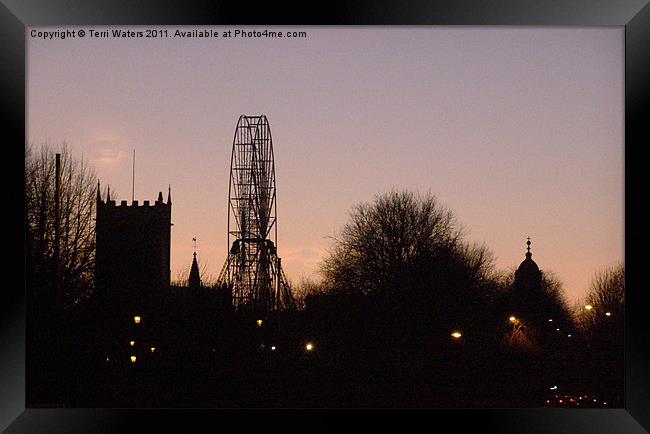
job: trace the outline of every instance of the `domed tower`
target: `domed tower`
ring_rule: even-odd
[[[529,294],[532,292],[536,292],[541,291],[542,283],[542,273],[536,263],[532,259],[532,255],[530,247],[531,243],[529,236],[526,243],[527,247],[526,258],[520,265],[515,273],[514,288],[516,292],[523,294]]]

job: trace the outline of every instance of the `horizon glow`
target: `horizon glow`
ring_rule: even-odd
[[[31,144],[67,142],[74,155],[90,161],[103,185],[110,184],[112,199],[131,199],[132,151],[136,149],[135,200],[154,200],[172,184],[172,281],[191,264],[194,236],[204,280],[217,277],[226,258],[228,181],[233,134],[239,114],[266,114],[271,127],[275,157],[278,210],[278,252],[289,279],[296,283],[304,276],[318,279],[317,267],[354,204],[373,200],[375,195],[394,188],[432,193],[457,216],[469,242],[485,243],[495,255],[497,269],[514,270],[524,258],[526,237],[531,236],[533,258],[542,270],[558,276],[571,303],[583,298],[595,272],[624,261],[624,27],[290,27],[273,26],[269,30],[305,30],[309,37],[296,39],[98,38],[27,38],[27,137]],[[168,27],[187,31],[195,27]],[[143,27],[118,27],[137,31]],[[115,28],[96,26],[97,31]],[[221,26],[207,29],[234,29]]]

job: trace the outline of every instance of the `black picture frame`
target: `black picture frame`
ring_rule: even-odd
[[[649,329],[643,313],[648,307],[641,281],[643,255],[640,251],[643,215],[637,210],[643,197],[637,184],[642,182],[641,151],[650,141],[648,123],[643,115],[650,106],[650,7],[647,0],[590,1],[586,0],[545,1],[525,0],[473,1],[469,0],[404,2],[398,1],[361,1],[351,4],[339,1],[281,7],[275,1],[253,6],[246,2],[223,2],[150,0],[101,2],[96,0],[2,0],[0,7],[0,84],[5,137],[10,133],[5,146],[15,152],[10,161],[17,166],[24,155],[19,143],[25,143],[25,83],[26,27],[102,24],[128,25],[207,24],[262,24],[341,25],[468,25],[625,26],[625,263],[628,282],[626,295],[625,409],[548,409],[430,410],[420,415],[367,410],[362,417],[375,423],[391,422],[402,429],[409,429],[405,422],[426,422],[430,428],[450,426],[460,431],[523,433],[565,432],[606,433],[641,433],[650,430],[650,360],[646,352],[650,346]],[[1,375],[0,428],[9,434],[24,432],[37,433],[186,431],[188,426],[212,431],[228,423],[245,420],[247,431],[269,423],[302,430],[292,417],[264,411],[254,418],[233,410],[225,410],[25,409],[25,285],[4,285],[0,333],[0,369]],[[312,411],[301,414],[310,418],[309,426],[324,427],[330,420],[330,413]],[[22,203],[22,187],[16,177],[8,183],[16,186],[18,209]],[[12,246],[24,246],[20,230],[11,229],[19,239],[8,242]],[[13,260],[23,261],[22,256],[6,246]],[[15,274],[19,266],[6,267],[7,274]],[[14,227],[11,218],[6,227]]]

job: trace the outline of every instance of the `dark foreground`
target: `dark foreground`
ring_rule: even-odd
[[[284,319],[284,334],[262,333],[263,328],[238,319],[220,325],[220,334],[177,324],[174,336],[136,335],[133,347],[124,333],[119,346],[109,347],[101,344],[101,334],[90,325],[70,327],[62,334],[42,334],[40,343],[31,343],[28,364],[28,407],[120,407],[210,408],[273,407],[373,407],[458,408],[623,407],[622,389],[598,380],[606,377],[596,371],[597,365],[585,363],[564,354],[522,353],[488,345],[475,345],[470,341],[447,339],[421,346],[404,344],[379,336],[341,335],[305,326],[305,317]]]

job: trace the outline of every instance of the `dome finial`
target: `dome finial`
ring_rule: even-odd
[[[527,237],[527,243],[526,241],[527,246],[527,250],[526,257],[529,258],[533,255],[530,252],[530,246],[531,244],[530,237]]]

